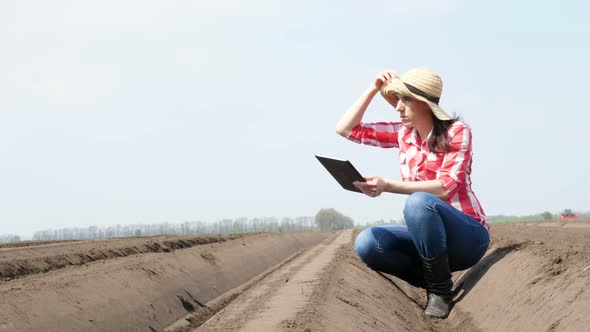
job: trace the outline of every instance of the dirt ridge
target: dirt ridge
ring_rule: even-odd
[[[212,317],[234,301],[239,296],[254,286],[259,282],[282,267],[288,264],[301,255],[305,250],[300,250],[280,263],[274,266],[242,285],[226,292],[214,299],[208,302],[180,320],[164,329],[165,332],[185,332],[192,331],[199,327]]]
[[[244,236],[243,234],[231,234],[229,235],[201,235],[193,237],[189,237],[173,239],[158,239],[148,240],[143,243],[130,246],[123,245],[119,247],[100,249],[93,249],[89,251],[82,251],[36,257],[19,258],[4,260],[0,260],[0,281],[8,281],[20,277],[49,272],[71,266],[81,266],[92,262],[149,253],[169,253],[178,250],[190,248],[195,246],[215,243],[238,239]],[[76,242],[67,242],[75,244]]]
[[[161,331],[188,314],[202,309],[214,298],[255,278],[266,270],[282,262],[295,253],[323,241],[330,234],[319,232],[298,232],[285,234],[263,233],[242,236],[236,240],[216,242],[164,253],[162,243],[158,246],[146,245],[161,252],[154,252],[92,262],[81,266],[73,266],[44,273],[27,276],[0,283],[0,331]],[[92,241],[80,244],[76,247],[67,246],[53,247],[53,251],[63,254],[72,250],[112,249],[120,247],[122,243],[135,244],[152,241],[144,239],[127,239],[122,241]],[[180,244],[166,237],[169,244],[180,247],[189,245],[186,241]],[[23,251],[21,256],[40,253]]]
[[[302,307],[308,306],[308,301],[316,291],[319,277],[325,273],[325,267],[332,262],[333,257],[338,250],[349,243],[352,236],[352,230],[346,230],[338,233],[305,252],[284,266],[270,274],[238,297],[229,305],[202,325],[198,326],[194,331],[243,331],[275,331],[290,317],[295,317]]]
[[[64,243],[79,242],[84,240],[54,240],[48,241],[36,240],[32,240],[30,241],[22,241],[10,243],[0,243],[0,249],[15,248],[29,247],[33,246],[48,245],[60,243]]]

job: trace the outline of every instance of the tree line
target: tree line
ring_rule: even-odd
[[[303,216],[294,218],[280,218],[272,217],[250,218],[243,217],[235,219],[223,219],[216,222],[190,221],[179,223],[140,224],[108,226],[104,227],[96,226],[67,228],[42,230],[34,233],[33,240],[82,240],[103,239],[123,237],[133,237],[167,235],[223,234],[234,233],[274,232],[278,233],[313,230],[317,229],[313,217]]]
[[[285,217],[281,218],[272,217],[250,218],[243,217],[235,219],[223,219],[216,222],[190,221],[182,223],[172,223],[121,225],[101,227],[97,226],[54,229],[41,230],[34,233],[33,240],[84,240],[103,239],[123,237],[133,237],[167,235],[221,234],[234,233],[247,233],[266,232],[281,233],[299,231],[310,231],[314,230],[327,231],[354,227],[354,221],[350,218],[333,209],[320,209],[315,217],[303,216],[292,218]]]
[[[21,237],[19,235],[11,234],[3,234],[1,235],[0,236],[0,243],[10,243],[17,242],[21,241]]]

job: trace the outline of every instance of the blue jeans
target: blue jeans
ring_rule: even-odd
[[[416,286],[423,286],[423,275],[420,257],[433,258],[445,253],[448,254],[451,271],[457,271],[466,269],[474,265],[484,256],[489,244],[489,235],[487,230],[476,220],[429,193],[418,192],[409,196],[404,208],[404,216],[407,226],[399,225],[387,225],[374,227],[363,230],[357,237],[355,241],[355,250],[360,259],[372,269],[394,275]]]

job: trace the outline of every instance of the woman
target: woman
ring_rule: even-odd
[[[428,300],[425,315],[446,319],[452,306],[452,287],[451,272],[466,269],[476,264],[484,256],[489,244],[489,226],[482,208],[472,189],[470,176],[472,160],[471,129],[457,118],[452,118],[438,105],[442,92],[442,80],[433,70],[426,68],[415,68],[399,77],[392,71],[385,71],[377,75],[376,79],[360,98],[350,107],[337,124],[337,133],[354,142],[385,148],[399,148],[401,181],[374,176],[367,177],[365,182],[355,182],[355,186],[370,197],[376,197],[385,192],[409,195],[403,211],[406,225],[380,226],[366,229],[359,234],[355,242],[355,250],[362,261],[373,269],[394,275],[416,286],[427,288]],[[400,114],[400,122],[362,123],[363,114],[378,91]]]

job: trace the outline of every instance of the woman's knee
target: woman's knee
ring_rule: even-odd
[[[357,255],[365,264],[369,265],[372,261],[372,257],[375,256],[377,243],[372,231],[372,228],[367,228],[359,233],[355,240],[354,247]]]
[[[422,215],[428,211],[430,205],[433,198],[437,198],[435,196],[429,193],[423,192],[417,192],[410,195],[406,201],[403,212],[406,222],[411,222],[415,220],[420,220]]]

